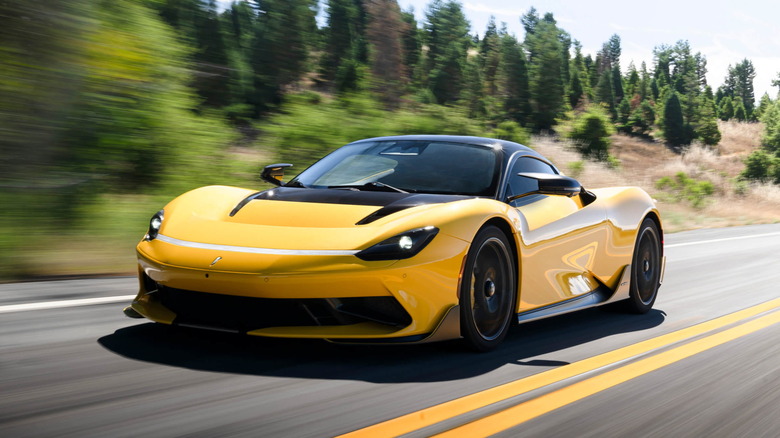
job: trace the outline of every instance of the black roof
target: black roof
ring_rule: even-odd
[[[503,152],[504,160],[506,160],[516,152],[520,152],[524,155],[529,155],[541,158],[549,162],[546,158],[529,147],[513,142],[505,140],[482,137],[470,136],[442,135],[402,135],[398,136],[390,136],[371,138],[356,141],[352,143],[360,143],[370,141],[397,141],[401,140],[412,141],[438,141],[452,143],[459,143],[500,148]]]

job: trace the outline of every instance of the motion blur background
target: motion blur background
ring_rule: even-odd
[[[397,0],[267,0],[224,2],[193,0],[1,0],[0,13],[0,280],[133,272],[135,243],[144,233],[150,216],[176,195],[201,185],[220,184],[265,188],[257,177],[261,165],[282,161],[294,163],[298,172],[332,149],[353,140],[381,135],[427,133],[494,136],[532,145],[569,137],[579,143],[558,147],[581,155],[556,164],[576,175],[592,160],[614,170],[622,165],[610,146],[615,138],[643,140],[658,155],[698,145],[716,153],[728,123],[753,124],[752,144],[743,147],[722,188],[705,177],[670,170],[667,184],[650,180],[647,189],[668,193],[671,201],[721,194],[749,193],[744,181],[761,185],[780,181],[780,107],[775,96],[754,94],[755,67],[749,59],[734,59],[721,86],[707,84],[706,57],[683,39],[661,40],[644,64],[621,65],[621,36],[611,35],[595,53],[584,53],[582,46],[551,14],[531,8],[515,18],[525,32],[517,36],[492,18],[484,29],[472,29],[460,2],[432,0],[423,11],[401,10]],[[754,173],[746,172],[741,160],[757,152]]]

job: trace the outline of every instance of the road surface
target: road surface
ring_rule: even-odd
[[[0,437],[180,436],[327,437],[350,433],[354,436],[533,436],[572,437],[638,436],[665,437],[733,436],[780,437],[780,323],[780,224],[675,233],[666,237],[668,262],[665,281],[653,311],[640,317],[595,309],[515,327],[501,348],[488,354],[470,353],[454,342],[415,346],[340,346],[318,341],[276,340],[173,328],[124,317],[121,311],[137,288],[133,277],[8,284],[0,285]]]

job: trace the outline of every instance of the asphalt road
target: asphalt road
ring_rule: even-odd
[[[502,348],[487,354],[469,353],[453,342],[418,346],[346,347],[321,342],[265,339],[167,327],[122,316],[123,302],[36,309],[24,304],[133,295],[137,283],[132,277],[0,285],[0,437],[180,436],[321,437],[340,435],[518,380],[521,388],[527,380],[580,367],[590,358],[659,338],[780,297],[780,224],[696,231],[666,236],[668,271],[654,310],[640,317],[595,309],[515,327]],[[429,436],[455,428],[453,435],[475,436],[461,427],[503,416],[506,425],[497,430],[498,436],[593,437],[654,436],[779,437],[780,429],[780,324],[768,323],[752,330],[748,325],[780,314],[777,307],[620,359],[607,361],[598,367],[485,405],[474,404],[464,413],[424,427],[414,426],[408,436]],[[540,404],[546,408],[524,420],[519,417],[533,411]],[[715,344],[695,352],[693,346],[709,342]],[[661,357],[681,357],[662,364]],[[626,374],[645,366],[632,377]],[[377,430],[365,436],[381,436]]]

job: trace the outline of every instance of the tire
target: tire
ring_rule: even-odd
[[[625,301],[625,310],[631,313],[643,314],[648,312],[653,307],[660,284],[660,275],[662,267],[661,242],[659,230],[655,222],[647,217],[643,222],[637,235],[631,267],[630,290],[629,299]]]
[[[516,289],[514,262],[511,246],[506,235],[496,226],[487,226],[478,232],[468,252],[459,294],[461,325],[461,333],[467,346],[477,351],[489,351],[497,347],[507,335],[511,323],[515,305]]]

